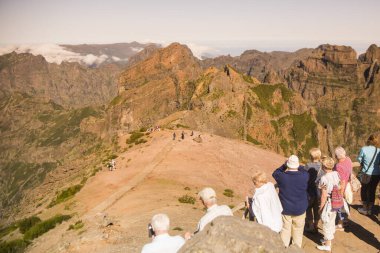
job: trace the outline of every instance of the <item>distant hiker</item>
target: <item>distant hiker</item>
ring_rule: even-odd
[[[278,233],[281,231],[283,225],[282,218],[281,214],[283,210],[280,200],[273,184],[267,180],[266,174],[263,172],[257,172],[252,176],[252,181],[256,189],[252,198],[252,203],[251,207],[254,214],[256,218],[258,223],[268,227],[272,230]]]
[[[201,218],[198,224],[196,232],[194,232],[194,234],[203,230],[207,224],[214,220],[216,217],[223,216],[233,216],[233,214],[231,210],[228,206],[224,205],[217,206],[217,202],[216,195],[215,191],[211,188],[208,187],[199,192],[198,195],[203,205],[207,210],[206,214]],[[190,239],[192,235],[191,233],[187,232],[185,235],[185,239]]]
[[[116,170],[116,162],[113,158],[111,161],[112,170]]]
[[[272,176],[276,180],[279,190],[279,197],[283,208],[282,215],[283,227],[280,233],[281,238],[285,246],[285,247],[289,247],[291,238],[294,244],[301,248],[302,246],[303,233],[305,222],[306,210],[308,206],[308,198],[307,193],[309,174],[300,166],[298,157],[294,155],[291,155],[285,164],[273,172]]]
[[[309,178],[307,191],[308,195],[308,207],[306,211],[306,222],[305,231],[312,232],[318,232],[318,224],[320,217],[318,212],[320,196],[320,191],[317,186],[318,186],[320,178],[325,174],[322,168],[321,157],[322,156],[320,148],[313,148],[309,151],[311,162],[307,163],[304,168],[309,174]]]
[[[201,135],[197,135],[199,136],[195,138],[193,138],[193,142],[194,141],[198,143],[202,143],[203,139],[202,141]]]
[[[183,130],[181,134],[181,139],[184,140],[185,136],[185,134]]]
[[[343,147],[337,147],[335,150],[335,154],[336,158],[338,161],[335,166],[335,171],[339,173],[338,174],[340,179],[341,187],[341,192],[342,196],[344,196],[346,188],[349,183],[352,172],[352,162],[350,158],[346,155],[346,152]],[[337,211],[338,221],[338,223],[336,228],[339,232],[344,230],[344,225],[346,225],[348,221],[347,218],[347,214],[344,210],[344,208],[341,208],[341,209]]]
[[[224,71],[228,77],[230,77],[230,73],[229,69],[227,65],[226,66],[225,64]]]
[[[194,132],[192,130],[190,136],[193,136],[194,134]]]
[[[112,171],[113,170],[112,165],[110,160],[107,164],[107,168],[110,170],[108,171]]]
[[[173,140],[177,139],[176,138],[176,133],[174,131],[173,136]]]
[[[151,230],[149,235],[152,235],[152,242],[144,245],[142,249],[141,253],[155,253],[160,252],[171,253],[175,253],[181,248],[185,241],[181,236],[169,236],[168,232],[170,228],[170,222],[169,217],[165,214],[157,214],[152,217],[151,223],[148,229]]]
[[[371,215],[374,204],[377,185],[379,184],[380,178],[380,149],[378,148],[380,144],[379,136],[373,134],[369,136],[369,137],[365,146],[361,148],[358,158],[357,158],[361,165],[361,170],[358,177],[362,185],[361,192],[361,199],[364,206],[357,210],[362,214],[367,215]]]
[[[319,185],[319,189],[321,189],[321,196],[319,212],[321,213],[322,227],[324,237],[321,241],[323,245],[317,245],[317,249],[324,251],[331,251],[332,245],[332,240],[334,239],[335,229],[335,222],[337,211],[340,207],[337,207],[343,204],[343,198],[339,191],[340,183],[339,174],[335,171],[333,171],[334,165],[334,161],[332,157],[327,157],[322,160],[323,168],[326,174],[322,176]]]

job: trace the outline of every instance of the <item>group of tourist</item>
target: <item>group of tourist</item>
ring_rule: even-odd
[[[317,245],[317,249],[324,251],[331,251],[333,238],[336,230],[343,230],[347,223],[350,211],[349,205],[352,200],[348,201],[348,192],[358,187],[355,183],[361,185],[361,198],[363,206],[357,210],[363,215],[371,215],[375,201],[376,189],[380,179],[380,161],[379,136],[371,135],[367,141],[366,146],[362,147],[357,158],[361,165],[359,176],[360,183],[355,182],[356,178],[352,172],[352,162],[343,147],[336,147],[335,152],[336,161],[331,157],[326,156],[322,157],[321,149],[313,148],[309,151],[311,160],[304,166],[300,165],[298,156],[291,155],[283,165],[272,173],[278,189],[278,194],[274,184],[268,181],[267,176],[264,172],[257,172],[251,177],[255,190],[253,195],[247,206],[250,212],[257,222],[268,227],[279,234],[286,248],[291,244],[301,247],[304,231],[318,232],[318,223],[322,222],[322,232],[321,245]],[[153,241],[143,247],[142,253],[161,252],[177,252],[187,240],[190,240],[193,235],[203,230],[208,223],[218,216],[233,216],[232,211],[227,205],[217,206],[215,191],[211,188],[206,188],[199,192],[199,199],[207,210],[205,215],[200,220],[195,233],[186,232],[184,240],[181,236],[169,236],[169,217],[164,214],[158,214],[152,217],[151,225],[154,235]]]

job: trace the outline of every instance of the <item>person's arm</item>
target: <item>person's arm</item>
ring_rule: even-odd
[[[364,157],[364,153],[363,148],[361,148],[358,156],[357,159],[361,165],[362,161],[363,163]]]
[[[319,212],[322,213],[322,211],[327,201],[327,195],[328,197],[327,188],[326,186],[322,186],[321,191],[321,203],[319,208]]]
[[[272,176],[277,182],[279,178],[282,173],[286,170],[286,166],[284,165],[283,165],[277,169],[273,172]]]

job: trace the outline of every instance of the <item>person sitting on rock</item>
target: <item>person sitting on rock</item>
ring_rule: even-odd
[[[258,223],[268,227],[274,231],[278,233],[281,231],[283,225],[282,220],[282,216],[281,214],[283,210],[280,200],[276,191],[273,183],[268,182],[265,172],[257,172],[252,176],[252,181],[255,187],[255,191],[252,199],[252,203],[251,207],[253,212],[254,213]]]
[[[216,193],[215,192],[212,188],[207,187],[198,193],[200,200],[204,206],[207,210],[206,214],[201,218],[198,224],[196,232],[194,232],[194,234],[203,230],[208,223],[209,223],[217,217],[222,216],[233,216],[233,214],[231,210],[228,206],[224,205],[217,205]],[[185,235],[185,239],[190,239],[192,235],[188,231]]]
[[[168,233],[170,226],[170,222],[169,217],[165,214],[157,214],[152,217],[151,224],[154,233],[152,242],[144,245],[142,249],[141,253],[160,253],[164,252],[167,253],[176,253],[183,245],[186,241],[180,236],[170,236]]]
[[[307,193],[309,174],[300,166],[298,157],[294,155],[291,155],[285,164],[273,172],[272,176],[276,180],[279,190],[279,196],[283,209],[282,213],[283,227],[280,233],[281,238],[286,248],[290,245],[291,238],[294,244],[301,248],[302,246],[303,233],[305,222],[306,210],[308,206],[308,198]]]

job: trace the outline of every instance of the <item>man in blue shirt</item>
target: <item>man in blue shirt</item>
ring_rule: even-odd
[[[305,222],[306,211],[308,204],[307,190],[308,186],[309,174],[300,166],[298,157],[294,155],[291,155],[285,164],[276,170],[272,175],[276,181],[279,189],[279,196],[283,209],[282,215],[283,223],[283,227],[280,233],[282,239],[285,246],[288,247],[290,244],[291,237],[294,244],[301,248],[302,244],[303,233]]]

